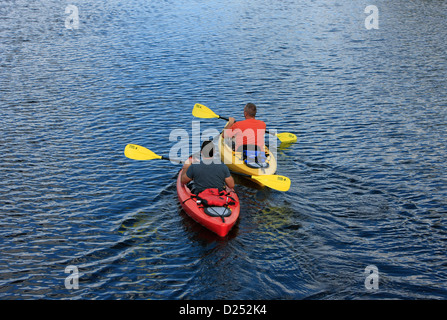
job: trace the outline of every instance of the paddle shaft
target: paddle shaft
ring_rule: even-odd
[[[181,164],[184,162],[180,160],[171,160],[170,158],[163,156],[161,156],[161,159],[164,160],[168,160],[172,162],[175,162]]]
[[[162,160],[168,160],[176,163],[183,164],[186,162],[177,159],[173,160],[167,157],[158,155],[146,148],[138,145],[128,144],[125,149],[124,155],[130,159],[139,160],[153,160],[157,159]],[[258,176],[260,177],[241,174],[251,178],[259,181],[260,179],[263,184],[271,188],[276,189],[280,191],[287,191],[290,185],[290,182],[288,182],[288,178],[286,177],[272,175]],[[286,184],[283,184],[285,180]]]
[[[194,117],[201,118],[207,118],[205,119],[214,118],[222,119],[228,121],[229,121],[229,118],[221,116],[217,114],[206,106],[196,103],[194,106],[192,113]],[[297,137],[294,134],[290,133],[282,133],[270,132],[269,130],[265,130],[265,132],[276,137],[282,142],[288,142],[292,143],[297,141]]]

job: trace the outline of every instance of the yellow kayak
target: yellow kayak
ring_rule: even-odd
[[[264,165],[261,167],[257,167],[249,166],[244,162],[243,157],[243,153],[239,152],[233,151],[232,144],[232,139],[222,137],[222,133],[219,137],[219,142],[218,142],[221,161],[228,166],[229,170],[236,173],[240,173],[244,175],[252,176],[269,175],[275,175],[277,168],[277,162],[275,157],[273,153],[265,146],[265,150],[266,158]],[[249,179],[262,186],[264,186],[260,181],[253,179]]]

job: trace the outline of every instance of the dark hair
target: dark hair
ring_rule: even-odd
[[[244,111],[248,113],[251,117],[255,117],[256,115],[257,109],[255,104],[251,103],[247,103],[245,107],[244,106]]]
[[[214,156],[214,147],[215,147],[213,142],[209,140],[203,142],[201,148],[201,152],[203,156],[211,158]]]

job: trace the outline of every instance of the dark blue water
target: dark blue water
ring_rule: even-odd
[[[377,3],[380,29],[365,29],[367,1],[205,1],[37,1],[1,1],[0,7],[0,299],[447,299],[447,168],[446,27],[447,3],[443,1],[390,1]],[[192,221],[181,209],[176,196],[175,181],[179,166],[166,161],[132,161],[123,156],[124,145],[135,142],[165,156],[176,142],[168,138],[173,129],[183,129],[190,133],[193,127],[191,111],[195,103],[205,104],[220,114],[241,119],[243,104],[253,101],[259,108],[258,117],[280,132],[294,132],[299,142],[278,149],[278,173],[292,178],[292,188],[286,193],[268,189],[260,190],[241,180],[236,188],[242,204],[239,222],[227,238],[221,240]],[[79,29],[67,29],[65,7],[73,3],[79,10]],[[78,289],[66,289],[67,266],[77,266],[79,273]],[[378,268],[378,288],[367,289],[365,267],[372,265]],[[201,120],[200,129],[222,129],[223,121]]]

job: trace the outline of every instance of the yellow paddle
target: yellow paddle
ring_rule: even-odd
[[[225,117],[220,116],[213,112],[212,110],[205,106],[201,104],[196,103],[194,106],[192,113],[194,117],[201,118],[217,118],[222,119],[228,121],[229,119]],[[297,141],[297,137],[295,134],[286,132],[277,134],[272,133],[267,130],[265,131],[268,133],[274,135],[283,143],[283,142],[288,143],[292,143]]]
[[[279,175],[258,175],[256,176],[251,176],[251,179],[257,180],[258,181],[264,185],[276,190],[285,192],[289,190],[291,183],[290,179],[287,177]]]
[[[124,153],[126,157],[135,160],[156,160],[154,159],[171,160],[163,156],[158,155],[152,151],[144,147],[138,145],[132,144],[128,144],[125,148]],[[273,189],[280,191],[285,191],[289,190],[291,184],[290,179],[284,176],[276,175],[263,175],[261,176],[250,176],[251,178],[260,182],[264,185]],[[179,160],[176,160],[176,162],[183,163]]]
[[[152,151],[144,147],[138,145],[132,144],[128,144],[125,148],[124,153],[126,157],[135,160],[146,160],[161,159],[170,160],[156,154]]]

